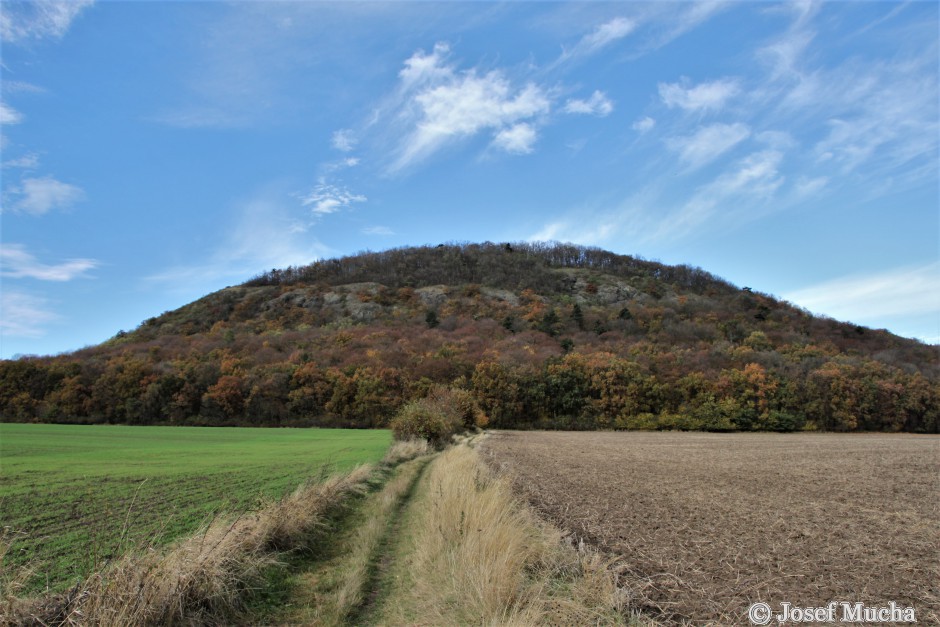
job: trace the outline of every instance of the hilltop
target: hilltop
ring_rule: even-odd
[[[406,248],[367,253],[266,272],[241,285],[217,291],[179,309],[156,316],[102,344],[68,354],[0,362],[0,416],[5,421],[29,421],[137,424],[382,427],[403,403],[422,396],[436,383],[470,389],[494,426],[517,428],[664,428],[724,430],[839,430],[938,431],[940,366],[936,348],[895,335],[818,316],[749,287],[737,287],[697,267],[667,265],[592,248],[555,244],[481,244]]]

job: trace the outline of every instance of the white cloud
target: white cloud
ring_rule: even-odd
[[[635,20],[620,16],[611,19],[597,26],[590,32],[585,35],[573,46],[569,48],[564,48],[561,54],[553,63],[548,66],[549,71],[557,68],[563,64],[573,62],[589,56],[626,37],[636,30],[638,25]]]
[[[511,127],[500,130],[496,135],[493,141],[493,145],[497,148],[512,154],[530,154],[537,139],[537,134],[534,128],[530,125],[526,123],[520,123]]]
[[[795,192],[798,198],[809,198],[817,195],[825,188],[829,181],[829,178],[824,176],[810,178],[810,177],[803,176],[795,182]]]
[[[39,156],[35,153],[30,153],[17,158],[5,161],[2,163],[2,167],[7,168],[12,168],[35,169],[39,164]]]
[[[705,188],[707,192],[722,198],[735,194],[745,193],[754,197],[764,198],[773,194],[783,181],[778,170],[784,156],[780,151],[766,150],[752,154],[738,162],[735,169],[725,173],[712,184]]]
[[[73,21],[84,9],[93,4],[93,0],[32,0],[28,2],[3,2],[3,9],[0,13],[0,37],[6,43],[17,43],[32,39],[36,40],[46,38],[60,38],[67,32]]]
[[[789,31],[789,32],[777,40],[758,50],[757,57],[762,60],[770,67],[773,78],[785,78],[801,74],[798,68],[801,57],[816,35],[811,31],[803,30]]]
[[[687,111],[717,111],[722,109],[727,101],[739,94],[741,90],[739,83],[736,79],[725,78],[716,81],[690,86],[688,79],[683,79],[678,83],[659,83],[659,96],[668,108],[680,108]]]
[[[667,145],[670,149],[679,153],[680,159],[694,169],[706,164],[723,154],[750,136],[750,130],[747,125],[741,123],[727,124],[720,123],[702,127],[691,136],[676,137],[666,140]]]
[[[437,42],[430,54],[425,54],[423,50],[418,51],[404,62],[404,67],[399,73],[403,89],[408,90],[420,85],[452,79],[453,69],[444,63],[451,52],[448,44],[444,42]]]
[[[362,233],[366,235],[383,236],[389,236],[394,235],[394,231],[392,231],[389,227],[383,226],[373,226],[362,229]]]
[[[635,21],[622,17],[616,17],[598,26],[589,34],[584,36],[569,54],[568,56],[577,56],[591,54],[625,37],[634,31],[637,25]]]
[[[766,150],[750,154],[713,181],[697,189],[690,199],[677,211],[664,217],[651,239],[666,239],[684,236],[711,220],[719,209],[723,211],[723,220],[735,222],[754,218],[756,212],[755,207],[770,200],[785,180],[778,171],[784,155],[778,151]]]
[[[32,84],[27,82],[19,81],[3,81],[3,91],[6,93],[30,93],[37,94],[47,92],[44,88]]]
[[[561,241],[584,245],[595,246],[609,241],[617,234],[623,231],[629,220],[622,216],[598,214],[592,214],[589,220],[584,219],[583,211],[576,221],[567,220],[548,223],[537,232],[526,238],[527,241]]]
[[[15,244],[5,244],[0,251],[0,275],[10,278],[33,278],[38,280],[63,282],[82,277],[86,272],[99,266],[99,261],[81,258],[68,260],[63,263],[55,265],[49,265],[41,263],[21,245]]]
[[[42,215],[53,209],[60,209],[67,208],[85,197],[82,189],[76,186],[59,181],[50,176],[37,178],[24,178],[21,182],[19,187],[11,188],[11,194],[20,198],[11,205],[15,211],[36,215]]]
[[[362,195],[352,193],[348,190],[322,181],[306,196],[301,197],[301,204],[306,207],[311,207],[311,211],[316,215],[320,216],[333,213],[349,207],[354,203],[366,202],[367,198]]]
[[[656,124],[656,120],[648,116],[646,116],[634,122],[631,128],[642,134],[647,132],[654,128]]]
[[[833,279],[784,294],[785,299],[809,310],[841,320],[850,320],[854,322],[870,322],[893,316],[911,316],[921,314],[937,314],[940,318],[940,261],[924,265],[900,267],[868,275],[854,275]]]
[[[671,6],[684,6],[686,10],[670,20],[670,27],[657,43],[659,47],[664,45],[692,30],[733,4],[722,0],[704,0],[699,2],[679,3]]]
[[[570,226],[564,222],[554,222],[545,225],[538,231],[527,238],[527,241],[557,241],[561,235],[565,233],[570,233],[568,227]]]
[[[449,48],[445,45],[439,44],[430,55],[420,51],[407,60],[400,74],[403,105],[397,116],[407,129],[390,170],[396,172],[407,168],[425,159],[449,144],[475,135],[483,130],[492,130],[497,138],[502,136],[496,145],[503,145],[514,136],[519,137],[531,134],[518,124],[525,121],[531,123],[539,116],[549,113],[550,99],[543,89],[532,83],[516,89],[498,69],[482,75],[475,69],[459,72],[445,62]],[[523,143],[510,143],[514,148],[523,147]]]
[[[755,139],[764,143],[771,148],[781,150],[786,150],[794,148],[798,145],[796,141],[790,133],[782,131],[767,130],[756,134]]]
[[[5,103],[0,102],[0,125],[12,125],[20,123],[23,118],[22,114]]]
[[[269,187],[233,207],[230,229],[220,233],[218,242],[204,260],[187,265],[174,267],[147,277],[148,281],[168,284],[181,293],[197,296],[209,289],[216,289],[222,281],[244,281],[264,270],[309,264],[334,252],[310,234],[308,226],[299,223],[294,215],[297,206],[287,202],[290,195],[275,187]]]
[[[348,152],[354,149],[356,142],[351,130],[347,129],[342,129],[334,132],[331,139],[332,146],[338,150],[344,152]]]
[[[358,166],[361,160],[357,157],[346,157],[338,160],[321,165],[321,168],[324,173],[334,173],[341,170]]]
[[[613,110],[613,104],[609,98],[603,92],[596,90],[588,100],[573,99],[568,100],[563,110],[565,113],[593,115],[604,117],[610,114]]]
[[[5,288],[0,294],[0,336],[35,338],[45,335],[45,326],[61,319],[60,316],[48,310],[48,301],[43,298],[34,296],[26,293]]]
[[[794,21],[784,34],[758,50],[758,57],[768,70],[765,79],[750,96],[756,106],[772,115],[776,125],[813,133],[804,140],[813,144],[807,162],[816,175],[820,169],[832,177],[856,174],[871,187],[894,188],[936,180],[940,142],[940,120],[937,115],[938,87],[936,32],[927,28],[882,33],[894,37],[895,54],[874,56],[862,50],[834,64],[823,63],[830,56],[817,53],[827,43],[813,29],[812,20],[820,8],[818,2],[786,7]]]

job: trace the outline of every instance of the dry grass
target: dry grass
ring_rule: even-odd
[[[348,622],[350,616],[361,612],[370,601],[376,591],[372,588],[381,565],[383,548],[395,526],[396,515],[428,459],[423,457],[398,465],[394,475],[379,492],[369,496],[356,515],[359,524],[352,527],[340,538],[336,557],[299,576],[290,604],[292,609],[288,616],[276,619],[277,623],[312,625],[340,625]],[[426,445],[414,447],[407,451],[412,458],[415,452],[428,449]],[[393,451],[391,455],[397,459],[397,454]]]
[[[502,432],[492,435],[484,445],[484,457],[515,475],[517,489],[547,518],[618,560],[617,566],[642,608],[669,623],[747,624],[746,611],[751,602],[764,601],[776,608],[785,600],[799,606],[821,606],[834,599],[878,605],[894,602],[915,606],[919,623],[940,624],[940,437],[897,434],[748,434]]]
[[[81,625],[121,625],[218,624],[236,619],[242,610],[246,594],[259,582],[265,568],[275,562],[278,552],[298,547],[317,528],[325,515],[351,492],[362,488],[371,471],[370,466],[362,466],[345,475],[331,478],[320,484],[303,486],[284,499],[233,520],[216,520],[199,533],[162,552],[152,550],[127,556],[63,595],[29,602],[9,597],[5,586],[0,607],[0,624]]]
[[[622,615],[624,595],[615,585],[614,578],[597,556],[582,554],[562,543],[561,533],[540,523],[527,507],[512,497],[509,482],[494,475],[471,448],[461,444],[442,453],[431,466],[410,519],[409,534],[401,576],[378,621],[387,624],[485,624],[489,625],[594,624],[616,624],[626,622]]]
[[[404,461],[428,454],[432,450],[427,440],[421,439],[415,440],[406,440],[394,442],[389,449],[382,461],[382,463],[390,466],[394,466]]]

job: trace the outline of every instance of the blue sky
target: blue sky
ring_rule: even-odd
[[[2,223],[0,356],[55,353],[97,343],[160,313],[268,269],[371,249],[455,241],[568,240],[669,263],[688,263],[820,313],[936,343],[940,337],[940,201],[938,197],[938,4],[934,2],[495,3],[13,2],[2,3]]]

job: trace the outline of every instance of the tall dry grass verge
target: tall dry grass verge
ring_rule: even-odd
[[[428,441],[423,439],[413,439],[409,440],[396,441],[392,444],[381,462],[387,466],[394,466],[405,461],[430,453],[432,449]]]
[[[533,625],[556,624],[627,624],[624,592],[617,588],[614,577],[600,558],[564,544],[561,532],[540,522],[528,507],[513,497],[508,480],[495,476],[470,447],[461,444],[442,453],[432,465],[418,501],[410,530],[411,538],[402,571],[410,574],[392,593],[377,621],[389,624],[495,624]]]
[[[255,512],[232,520],[216,519],[201,532],[182,541],[166,552],[152,550],[127,556],[107,567],[64,595],[31,602],[6,603],[0,610],[0,624],[29,625],[192,625],[229,623],[237,620],[243,610],[246,597],[261,580],[265,568],[276,562],[278,552],[293,549],[308,541],[330,511],[339,505],[348,494],[363,489],[372,469],[368,466],[361,466],[346,475],[333,477],[321,483],[303,486],[290,495]]]

